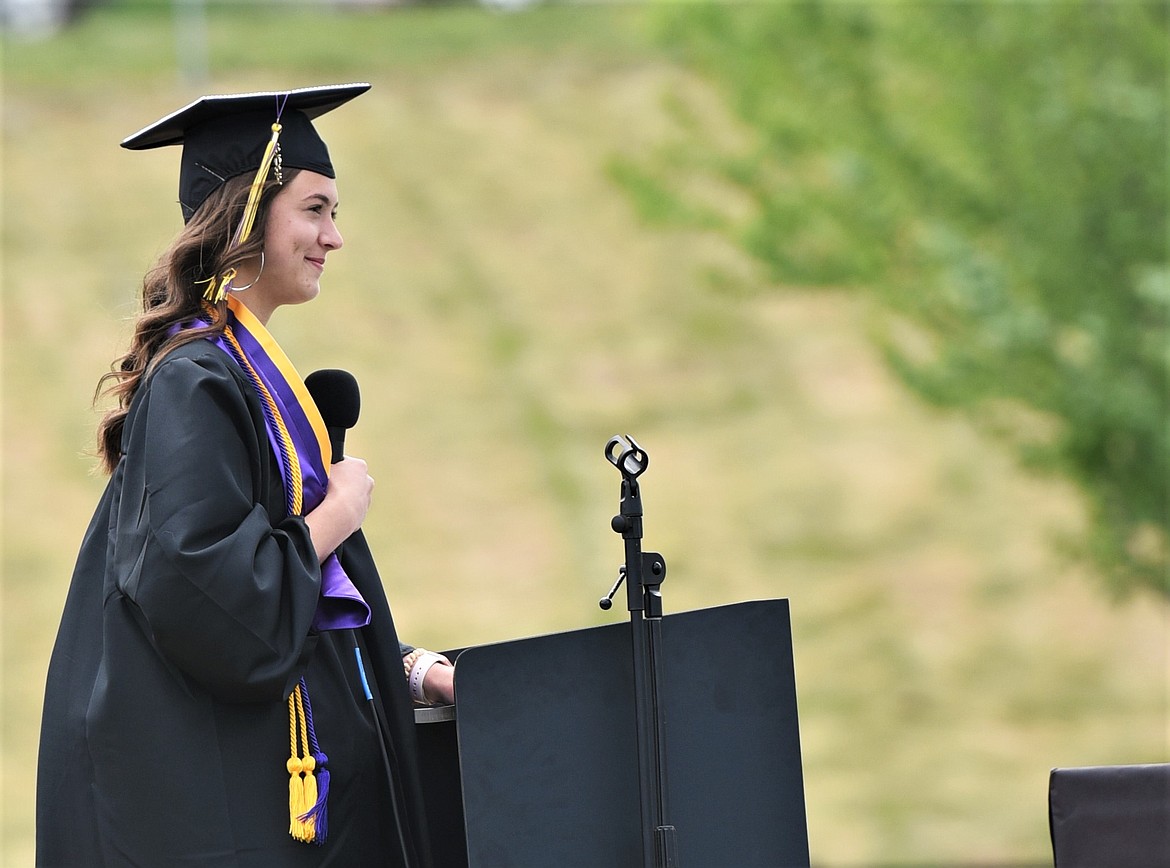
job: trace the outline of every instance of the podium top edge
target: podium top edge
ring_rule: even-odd
[[[422,707],[418,707],[414,709],[415,724],[426,724],[443,722],[456,720],[456,710],[454,705],[444,705],[446,706]]]

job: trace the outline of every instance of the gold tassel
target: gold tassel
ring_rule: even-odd
[[[301,688],[298,684],[289,697],[290,757],[286,764],[290,776],[289,787],[290,836],[301,842],[312,842],[316,835],[313,821],[306,822],[302,817],[315,805],[317,794],[316,782],[311,773],[316,763],[308,750]],[[311,787],[312,793],[311,800],[307,791]]]
[[[198,281],[196,285],[208,284],[202,295],[205,300],[213,304],[218,304],[225,299],[229,288],[237,273],[236,269],[229,267],[218,279],[218,285],[216,284],[217,278],[213,277],[202,281]]]
[[[316,778],[314,774],[315,760],[311,754],[307,754],[303,761],[304,772],[303,789],[304,806],[298,817],[305,837],[300,840],[313,843],[316,839],[316,819],[308,814],[317,802],[318,792]]]
[[[252,184],[241,224],[238,230],[236,244],[241,243],[249,237],[255,219],[264,182],[267,178],[274,156],[277,151],[278,140],[282,128],[279,123],[273,123],[272,128],[273,135],[267,146],[259,168]]]
[[[304,831],[304,823],[300,819],[306,810],[304,802],[305,796],[302,776],[303,768],[303,761],[297,757],[291,757],[286,764],[290,775],[289,784],[289,800],[290,822],[289,834],[296,840],[305,842]]]

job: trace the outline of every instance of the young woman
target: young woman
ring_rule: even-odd
[[[37,864],[50,866],[425,866],[431,864],[415,758],[412,707],[417,702],[453,702],[453,667],[439,656],[400,645],[375,565],[359,532],[374,490],[365,461],[348,457],[331,466],[327,430],[302,381],[265,327],[276,308],[315,299],[329,258],[342,247],[335,172],[311,120],[365,91],[366,84],[201,99],[123,142],[130,149],[183,144],[180,195],[186,225],[143,282],[143,309],[128,352],[107,377],[118,403],[99,426],[99,453],[111,478],[81,546],[48,675],[38,771]]]

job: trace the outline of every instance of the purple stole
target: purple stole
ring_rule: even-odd
[[[228,295],[228,322],[223,335],[213,340],[238,363],[252,383],[263,407],[268,438],[281,470],[289,515],[304,515],[318,506],[324,498],[328,482],[331,447],[327,429],[316,405],[293,365],[265,327],[237,297]],[[317,631],[363,627],[370,622],[370,609],[350,580],[334,552],[321,566],[321,595],[312,626]]]

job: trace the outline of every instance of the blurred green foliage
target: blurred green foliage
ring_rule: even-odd
[[[1095,559],[1119,594],[1144,586],[1169,595],[1167,386],[1170,277],[1167,262],[1167,7],[1164,3],[806,3],[668,5],[661,10],[660,37],[680,62],[714,83],[747,127],[744,142],[717,141],[683,101],[672,107],[684,132],[648,156],[614,159],[610,168],[649,222],[724,232],[765,265],[780,285],[853,287],[874,292],[882,312],[874,331],[892,365],[921,395],[939,406],[962,408],[988,429],[1012,439],[1027,465],[1074,479],[1089,498],[1095,528],[1078,553]]]

